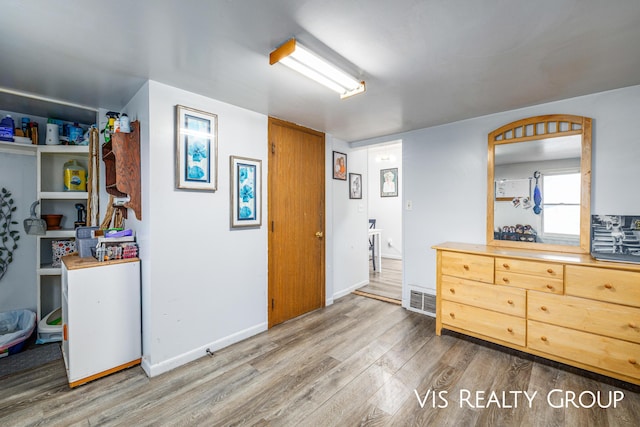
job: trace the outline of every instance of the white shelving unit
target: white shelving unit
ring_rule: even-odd
[[[64,163],[72,159],[76,160],[86,169],[88,165],[88,146],[43,145],[37,147],[36,154],[37,176],[37,198],[40,202],[39,207],[40,214],[62,214],[61,229],[57,230],[47,230],[46,235],[36,236],[37,317],[40,321],[48,314],[62,305],[61,277],[61,266],[52,266],[53,260],[52,242],[59,240],[72,240],[75,236],[74,223],[77,217],[76,203],[81,203],[86,206],[88,192],[64,191]],[[50,332],[43,334],[39,329],[37,338],[52,338]]]
[[[64,215],[61,230],[48,230],[45,236],[36,236],[36,246],[35,263],[37,286],[37,317],[38,321],[62,305],[61,278],[61,268],[51,266],[52,258],[51,241],[59,239],[72,239],[75,235],[74,225],[77,215],[75,204],[80,203],[86,204],[87,192],[64,192],[63,166],[66,161],[75,158],[86,168],[88,163],[88,146],[36,145],[0,141],[0,153],[9,153],[36,157],[37,168],[34,172],[37,176],[36,198],[40,201],[36,214],[58,213]],[[69,124],[78,123],[84,128],[88,128],[90,124],[98,123],[98,109],[47,98],[42,98],[37,95],[4,90],[0,87],[0,109],[3,114],[11,114],[15,121],[21,117],[28,117],[39,124],[39,142],[44,143],[46,134],[46,123],[48,118],[55,118]]]
[[[9,153],[14,154],[34,156],[36,153],[37,146],[30,144],[21,144],[13,142],[4,141],[0,141],[0,153]]]

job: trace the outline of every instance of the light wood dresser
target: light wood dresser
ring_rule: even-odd
[[[460,243],[444,243],[433,247],[437,252],[436,334],[440,335],[443,328],[636,384],[640,384],[640,265],[596,261],[587,255],[542,251],[510,249]]]

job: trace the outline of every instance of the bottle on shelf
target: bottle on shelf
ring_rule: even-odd
[[[14,142],[15,124],[11,116],[12,115],[8,115],[0,121],[0,140],[10,142]]]

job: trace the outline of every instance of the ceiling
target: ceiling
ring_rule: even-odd
[[[357,141],[577,96],[640,84],[640,2],[633,0],[204,0],[161,1],[153,0],[90,2],[82,0],[3,0],[0,34],[0,88],[31,93],[95,108],[121,109],[136,92],[149,79],[332,134],[345,141]],[[268,53],[292,37],[366,81],[366,93],[342,100],[333,92],[279,64],[269,66]]]

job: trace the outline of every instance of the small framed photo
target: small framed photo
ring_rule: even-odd
[[[380,170],[380,193],[381,197],[398,197],[398,168],[392,168],[390,169],[384,169]]]
[[[333,150],[333,179],[343,180],[346,181],[347,179],[347,155]]]
[[[175,151],[176,165],[176,189],[182,189],[208,191],[217,191],[217,115],[179,105],[176,105],[176,147]]]
[[[262,187],[261,160],[234,156],[230,156],[231,207],[231,228],[261,227],[261,199]]]
[[[349,173],[349,199],[362,199],[362,175],[355,173]]]

